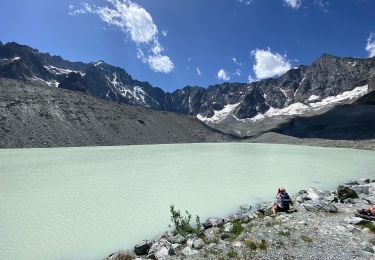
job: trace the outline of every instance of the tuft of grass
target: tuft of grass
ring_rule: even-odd
[[[304,241],[308,243],[312,243],[313,241],[313,239],[305,235],[301,235],[301,239]]]
[[[231,230],[231,234],[237,237],[238,236],[244,231],[244,228],[242,226],[240,221],[236,221],[234,222],[233,223],[233,229]]]
[[[279,231],[278,234],[282,236],[289,236],[287,237],[291,236],[291,235],[290,231],[285,230],[287,231],[285,231],[284,229],[283,231]]]
[[[375,225],[373,224],[371,223],[373,222],[367,221],[363,221],[359,223],[358,226],[360,226],[362,228],[369,228],[369,230],[373,233],[375,233]]]
[[[228,252],[227,256],[230,258],[236,258],[237,257],[237,253],[232,249]]]
[[[283,247],[284,247],[284,243],[280,240],[279,239],[276,243],[276,248],[279,249]]]
[[[267,250],[267,241],[263,239],[262,239],[260,243],[259,242],[258,247],[260,250],[265,250],[263,251]]]
[[[257,245],[253,240],[249,239],[247,240],[245,240],[244,243],[246,247],[254,251],[257,249]]]

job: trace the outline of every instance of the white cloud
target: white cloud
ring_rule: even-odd
[[[154,24],[152,16],[143,7],[129,0],[104,0],[112,5],[110,7],[106,6],[100,7],[86,3],[82,3],[82,8],[71,11],[69,14],[73,15],[85,13],[90,13],[98,15],[102,21],[111,26],[117,27],[128,36],[137,44],[138,52],[137,56],[144,62],[149,64],[154,71],[168,73],[172,71],[174,67],[173,63],[169,57],[161,54],[164,50],[158,40],[158,27]],[[142,52],[142,56],[138,54]]]
[[[233,73],[233,75],[240,76],[241,76],[241,71],[242,70],[238,69]]]
[[[248,83],[251,83],[255,81],[255,80],[251,74],[249,74],[248,79]]]
[[[374,57],[375,55],[375,32],[371,32],[367,40],[366,51],[369,52],[369,57]]]
[[[247,5],[250,5],[251,4],[253,0],[237,0],[238,2],[243,3]]]
[[[197,67],[196,69],[198,77],[199,76],[203,75],[202,74],[199,68]]]
[[[232,57],[232,59],[233,63],[239,66],[242,66],[242,63],[238,61],[235,57]]]
[[[167,30],[162,30],[162,34],[165,38],[167,36],[168,32]]]
[[[283,0],[284,3],[288,6],[294,9],[298,9],[301,5],[301,3],[302,5],[301,0]]]
[[[266,50],[261,50],[257,49],[252,51],[251,53],[255,58],[255,64],[253,65],[253,69],[257,79],[261,79],[279,76],[283,74],[291,68],[291,65],[289,61],[285,56],[283,56],[276,52],[273,54],[269,48]]]
[[[219,80],[228,81],[230,80],[230,77],[224,69],[220,69],[217,74],[217,76]]]

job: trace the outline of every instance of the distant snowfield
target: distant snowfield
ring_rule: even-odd
[[[269,110],[264,113],[259,113],[255,116],[251,118],[241,119],[236,118],[233,114],[233,112],[237,107],[240,103],[226,105],[222,110],[218,111],[214,111],[214,115],[210,118],[201,116],[199,113],[197,116],[198,119],[206,123],[220,123],[229,116],[233,116],[237,121],[246,122],[255,122],[263,120],[266,118],[270,118],[278,116],[284,116],[299,115],[303,114],[307,112],[316,111],[339,103],[343,101],[346,101],[363,96],[368,92],[368,85],[357,87],[350,91],[347,91],[335,96],[330,96],[321,100],[319,96],[315,95],[311,95],[307,101],[310,102],[306,104],[298,102],[292,104],[287,107],[281,109],[270,107]]]

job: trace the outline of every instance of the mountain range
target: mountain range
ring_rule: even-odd
[[[324,114],[340,104],[349,104],[375,89],[375,57],[366,59],[337,57],[329,54],[324,54],[309,66],[302,65],[293,68],[280,77],[261,80],[248,83],[225,83],[209,86],[205,88],[197,86],[187,86],[170,93],[157,87],[153,87],[150,83],[133,79],[124,69],[110,65],[102,61],[87,63],[66,61],[62,57],[40,52],[36,49],[12,42],[4,44],[0,42],[0,78],[12,79],[19,84],[28,84],[79,92],[98,98],[134,106],[140,106],[151,110],[170,112],[196,117],[208,126],[236,137],[252,137],[271,130],[282,132],[279,127],[287,125],[297,117],[303,117],[310,118]]]

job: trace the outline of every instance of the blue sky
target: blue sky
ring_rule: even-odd
[[[5,42],[14,41],[37,48],[41,51],[59,55],[69,60],[88,62],[102,60],[125,69],[136,79],[148,81],[155,86],[171,91],[189,85],[207,86],[225,81],[243,82],[281,75],[289,68],[302,64],[308,65],[324,53],[328,53],[340,56],[368,57],[375,54],[375,0],[214,0],[85,0],[61,0],[57,1],[45,0],[3,0],[0,4],[0,41]]]

